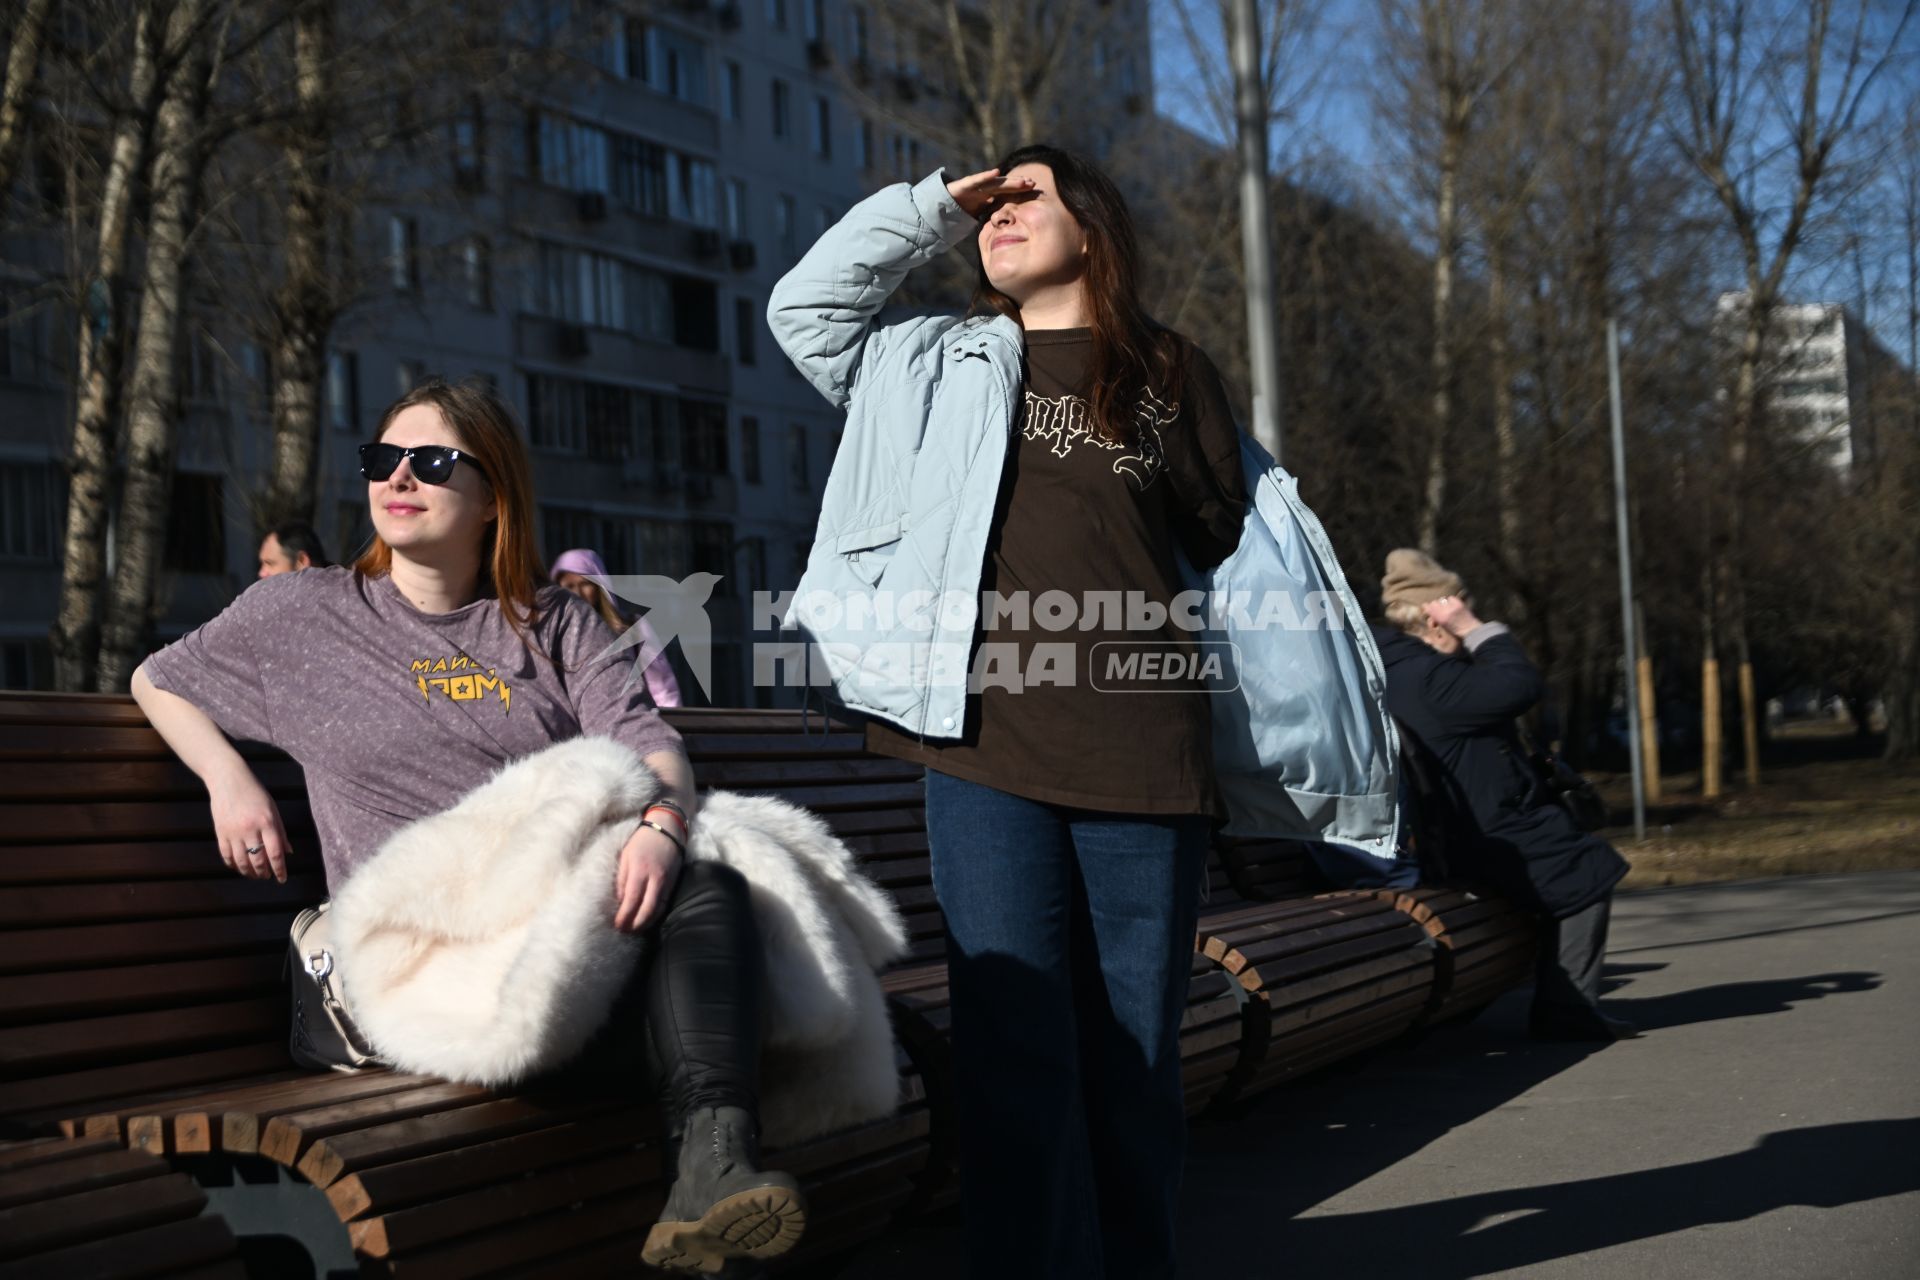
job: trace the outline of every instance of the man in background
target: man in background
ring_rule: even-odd
[[[301,522],[287,522],[268,532],[259,547],[257,577],[262,579],[309,568],[330,566],[319,537],[309,525]]]

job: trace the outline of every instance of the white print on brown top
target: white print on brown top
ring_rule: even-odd
[[[1057,457],[1068,457],[1076,444],[1083,442],[1116,453],[1124,447],[1118,442],[1101,439],[1091,431],[1088,401],[1078,396],[1046,397],[1028,391],[1025,395],[1024,439],[1049,442],[1049,450]],[[1121,453],[1112,461],[1111,470],[1126,477],[1136,493],[1148,489],[1166,467],[1160,428],[1176,421],[1180,406],[1169,406],[1148,392],[1136,407],[1136,452]]]

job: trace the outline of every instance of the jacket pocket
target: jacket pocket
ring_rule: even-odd
[[[898,549],[905,532],[903,519],[840,535],[834,542],[834,552],[844,557],[849,569],[869,587],[876,586]]]

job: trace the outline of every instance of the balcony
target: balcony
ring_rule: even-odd
[[[681,347],[610,329],[587,327],[523,313],[515,317],[515,360],[533,367],[582,376],[624,381],[640,376],[667,382],[707,396],[726,398],[731,390],[731,365],[725,353]]]

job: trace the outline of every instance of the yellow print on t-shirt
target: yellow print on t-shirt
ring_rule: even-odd
[[[497,696],[504,709],[510,712],[511,690],[505,679],[497,676],[497,669],[489,668],[482,672],[478,663],[464,653],[451,657],[413,659],[409,673],[416,675],[416,684],[424,699],[431,703],[431,690],[437,690],[451,700],[458,702],[483,700],[490,691]]]

